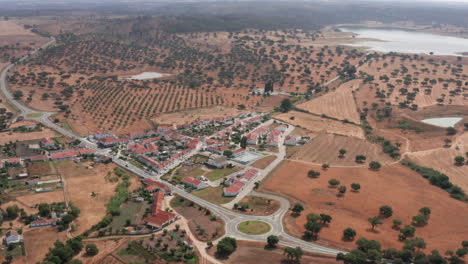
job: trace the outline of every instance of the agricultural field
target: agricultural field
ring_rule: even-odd
[[[298,108],[309,111],[309,112],[320,115],[325,115],[336,118],[340,120],[348,120],[357,124],[361,123],[360,122],[359,115],[357,111],[357,106],[354,99],[353,95],[353,91],[359,88],[362,81],[357,79],[342,84],[335,90],[318,97],[306,102],[297,105]]]
[[[273,162],[277,157],[274,155],[271,155],[267,156],[258,160],[251,164],[251,166],[260,169],[264,169],[269,166],[269,164]]]
[[[326,118],[322,118],[319,116],[314,115],[295,111],[290,111],[290,112],[278,114],[274,118],[311,131],[316,132],[324,132],[342,135],[359,138],[360,139],[364,139],[364,133],[361,127],[359,126],[339,121]]]
[[[405,158],[409,161],[413,162],[419,165],[432,168],[445,174],[449,177],[451,182],[459,186],[468,194],[468,182],[467,178],[468,172],[468,166],[459,166],[455,165],[454,157],[458,156],[462,156],[467,152],[462,150],[457,150],[453,148],[439,148],[439,149],[410,153],[407,154]]]
[[[414,55],[382,55],[371,59],[358,69],[366,74],[373,77],[373,80],[369,80],[369,85],[362,87],[363,90],[367,89],[371,89],[374,96],[368,96],[369,91],[365,91],[361,94],[372,101],[372,97],[381,99],[394,105],[417,109],[418,108],[440,104],[441,105],[468,105],[468,102],[464,99],[463,90],[463,84],[468,73],[468,67],[462,61],[452,57],[434,57]],[[357,97],[361,96],[359,91]],[[369,106],[371,101],[367,101]]]
[[[150,120],[157,124],[176,125],[180,125],[189,124],[194,122],[198,120],[208,120],[216,118],[224,118],[238,116],[246,111],[239,110],[235,108],[224,107],[220,106],[212,106],[214,107],[209,107],[193,109],[173,112],[160,114]]]
[[[427,244],[427,250],[437,249],[443,252],[448,249],[457,248],[461,241],[467,236],[464,219],[468,217],[465,203],[451,198],[447,192],[432,185],[420,175],[408,168],[398,164],[390,166],[384,166],[378,171],[372,171],[366,168],[331,168],[323,171],[321,167],[297,162],[284,162],[279,169],[269,176],[261,186],[261,190],[277,193],[289,199],[293,202],[298,202],[304,205],[305,209],[298,217],[287,216],[284,220],[286,229],[290,234],[301,237],[303,233],[307,214],[312,213],[318,214],[323,213],[332,216],[332,220],[328,227],[323,228],[319,235],[318,243],[333,247],[337,247],[349,250],[354,247],[354,243],[342,240],[343,230],[350,227],[356,230],[357,238],[364,237],[380,241],[383,247],[401,248],[402,243],[398,241],[398,231],[392,228],[392,219],[397,218],[403,221],[403,226],[410,224],[412,217],[418,214],[418,210],[426,205],[433,211],[426,226],[417,227],[415,236],[424,238]],[[388,205],[393,208],[393,216],[382,220],[383,224],[377,226],[373,232],[367,218],[379,215],[379,206]],[[340,185],[348,187],[348,191],[342,196],[338,195],[338,189],[329,187],[329,179],[336,179],[340,181]],[[307,177],[308,170],[315,170],[321,173],[319,178],[312,179]],[[360,183],[361,189],[357,192],[351,192],[350,183]],[[296,184],[305,181],[309,184]]]
[[[354,162],[357,155],[365,155],[367,163],[371,161],[378,161],[384,164],[391,163],[395,161],[386,154],[382,152],[382,147],[379,145],[371,143],[365,140],[346,136],[323,133],[312,139],[304,146],[298,147],[298,151],[288,158],[292,160],[295,160],[314,163],[318,165],[324,164],[328,164],[332,166],[368,166]],[[343,157],[339,154],[341,149],[347,150]]]

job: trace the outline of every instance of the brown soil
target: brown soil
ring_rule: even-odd
[[[288,112],[280,114],[274,117],[282,121],[290,123],[293,125],[302,127],[311,131],[318,132],[325,132],[332,133],[354,137],[359,138],[364,138],[364,134],[361,127],[355,125],[343,123],[343,122],[320,117],[310,114],[299,112],[293,111]],[[291,120],[291,117],[294,117],[294,120]]]
[[[58,190],[60,191],[47,192],[28,195],[24,196],[16,197],[16,200],[26,205],[30,206],[30,207],[40,203],[50,203],[63,202],[64,200],[64,194],[62,190]]]
[[[266,157],[265,157],[258,160],[251,164],[251,166],[256,168],[263,169],[264,169],[272,162],[277,158],[275,155],[271,155]]]
[[[359,115],[357,111],[357,107],[355,101],[353,97],[353,91],[357,89],[361,85],[361,80],[357,79],[342,84],[334,91],[325,94],[319,97],[298,105],[296,106],[313,113],[321,115],[324,114],[328,116],[337,118],[341,120],[347,119],[352,122],[359,124],[360,122]]]
[[[110,264],[121,264],[122,262],[115,258],[109,258],[110,254],[123,245],[129,240],[127,239],[109,239],[107,240],[101,240],[89,242],[94,244],[99,248],[99,253],[95,256],[91,257],[86,255],[84,249],[75,259],[81,260],[85,264],[109,263]],[[87,242],[83,243],[87,245]]]
[[[357,231],[357,237],[364,237],[380,241],[384,247],[401,248],[402,243],[398,241],[398,231],[392,229],[391,219],[398,218],[406,225],[410,223],[412,216],[416,215],[421,207],[428,206],[432,211],[431,218],[426,226],[417,228],[416,236],[424,238],[427,244],[427,250],[437,249],[443,252],[448,249],[456,249],[460,243],[468,234],[466,228],[466,221],[468,214],[465,203],[451,198],[448,193],[434,186],[430,185],[428,181],[408,168],[398,164],[390,166],[385,166],[378,172],[371,171],[366,168],[332,168],[324,171],[319,167],[296,162],[290,162],[283,165],[261,185],[265,190],[274,192],[304,204],[305,210],[299,218],[286,217],[285,221],[287,232],[299,237],[303,234],[307,213],[323,213],[331,215],[333,219],[330,225],[322,230],[319,236],[318,243],[331,246],[338,246],[348,250],[354,248],[354,242],[342,242],[342,233],[345,228],[351,227]],[[383,205],[389,205],[393,208],[394,214],[390,219],[383,219],[383,225],[377,227],[375,232],[370,231],[370,227],[367,218],[378,215],[378,208]],[[348,192],[342,197],[337,196],[337,190],[329,188],[327,181],[333,178],[338,179],[344,185],[348,187]],[[317,179],[307,179],[307,172],[312,169],[320,171],[322,175]],[[354,182],[361,183],[361,191],[356,193],[349,191],[349,185]],[[309,184],[296,184],[305,181]]]
[[[54,242],[57,240],[63,241],[66,240],[66,236],[65,232],[58,233],[56,227],[43,227],[41,228],[37,228],[31,229],[24,233],[24,237],[26,253],[26,257],[27,263],[36,263],[42,260],[45,256],[49,248],[53,247]]]
[[[237,241],[237,248],[235,252],[226,259],[221,259],[222,263],[231,264],[243,263],[244,264],[283,264],[285,259],[283,252],[283,247],[278,247],[275,249],[265,249],[265,243],[254,242],[248,241]],[[338,263],[334,257],[329,257],[305,253],[301,259],[301,263],[312,264],[334,264]],[[209,252],[213,256],[216,250],[214,246]]]
[[[299,147],[298,151],[289,158],[293,160],[299,160],[317,164],[328,164],[332,166],[363,166],[354,162],[356,155],[363,155],[367,157],[367,162],[372,161],[378,161],[382,163],[388,163],[395,162],[387,154],[383,153],[380,146],[376,144],[373,144],[365,140],[338,135],[328,134],[320,134],[320,135],[310,140],[306,145]],[[342,159],[339,155],[339,150],[344,148],[347,152]]]

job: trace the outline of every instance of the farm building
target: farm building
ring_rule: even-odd
[[[53,219],[53,218],[51,219],[42,219],[34,221],[30,223],[30,227],[33,228],[49,226],[55,226],[57,223],[58,219]]]
[[[40,141],[40,146],[45,149],[52,149],[56,147],[55,142],[49,138],[42,138]]]
[[[11,230],[6,233],[4,241],[6,245],[8,245],[22,242],[23,238],[22,235],[18,234],[19,233],[13,230]]]
[[[297,138],[294,136],[289,135],[285,137],[284,145],[290,146],[294,146],[297,145]]]

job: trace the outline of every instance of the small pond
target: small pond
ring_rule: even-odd
[[[441,117],[439,118],[432,118],[421,120],[421,122],[437,126],[444,127],[452,127],[456,125],[456,124],[464,118],[460,117]]]
[[[127,78],[125,79],[134,80],[139,80],[152,79],[164,77],[169,76],[172,74],[167,74],[155,72],[144,72],[137,75],[134,75]]]

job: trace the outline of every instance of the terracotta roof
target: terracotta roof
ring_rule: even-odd
[[[11,158],[4,160],[8,163],[17,163],[21,162],[21,159],[19,158]]]
[[[69,151],[71,150],[63,152],[57,153],[53,153],[50,155],[52,159],[57,159],[73,157],[77,156],[81,153],[78,151]]]
[[[154,225],[159,227],[163,225],[174,218],[176,216],[172,213],[160,210],[154,215],[148,216],[144,218],[144,221],[148,223],[150,225]]]
[[[55,223],[59,220],[55,219],[39,219],[41,220],[37,220],[30,223],[33,225],[45,224],[50,223]]]
[[[202,182],[201,180],[191,177],[187,177],[182,180],[182,181],[192,185],[195,186],[197,186],[201,184]]]
[[[45,145],[54,144],[54,142],[49,138],[43,138],[40,140],[41,144]]]
[[[48,159],[48,156],[46,155],[39,155],[35,156],[29,157],[29,160],[34,161],[32,160],[37,160]]]
[[[224,188],[224,193],[232,194],[237,193],[245,186],[245,184],[241,182],[235,182],[235,183],[228,187]]]

